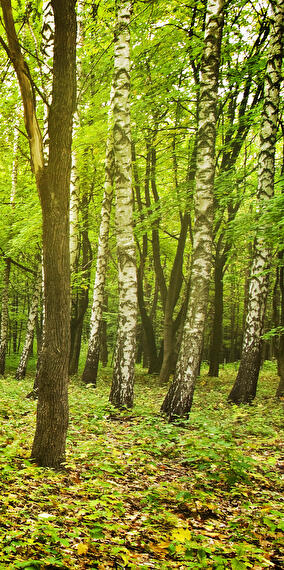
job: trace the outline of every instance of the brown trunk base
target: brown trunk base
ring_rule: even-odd
[[[92,384],[96,387],[99,361],[99,353],[100,351],[98,345],[93,352],[88,352],[88,353],[84,369],[82,376],[82,381],[86,384]]]

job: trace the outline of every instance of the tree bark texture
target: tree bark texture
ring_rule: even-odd
[[[211,261],[213,214],[213,193],[215,166],[216,111],[217,105],[218,72],[220,59],[220,50],[223,22],[223,1],[208,0],[203,55],[201,65],[201,75],[199,109],[199,120],[197,150],[196,186],[194,201],[195,205],[195,228],[193,244],[193,249],[190,298],[175,375],[161,409],[171,420],[177,417],[188,417],[191,407],[196,379],[198,372],[203,340],[211,267]]]
[[[43,250],[45,301],[45,332],[39,372],[39,390],[36,431],[33,444],[32,457],[41,465],[59,467],[65,459],[65,445],[68,422],[68,366],[70,339],[70,263],[69,240],[69,206],[71,159],[72,119],[75,105],[76,89],[75,63],[76,59],[76,17],[74,0],[52,0],[55,22],[52,101],[49,114],[48,128],[49,132],[49,160],[39,185],[43,216]]]
[[[261,338],[263,330],[266,300],[268,289],[268,273],[270,264],[271,252],[263,237],[264,228],[260,227],[255,239],[254,252],[249,288],[248,307],[240,364],[236,380],[229,396],[229,401],[237,404],[250,402],[255,398],[261,361]],[[264,89],[264,104],[262,114],[262,122],[260,136],[260,147],[258,159],[258,188],[257,192],[259,213],[263,211],[266,203],[273,197],[274,189],[274,163],[281,77],[282,49],[283,19],[284,11],[283,2],[271,2],[273,13],[269,52]]]
[[[127,0],[120,0],[117,6],[117,19],[114,64],[114,146],[115,168],[116,202],[116,224],[118,271],[119,304],[118,315],[118,326],[113,376],[110,397],[111,403],[118,407],[133,407],[133,395],[136,341],[137,295],[136,254],[133,227],[133,213],[132,190],[130,116],[129,96],[130,92],[130,28],[131,2]]]
[[[106,147],[105,170],[104,192],[101,213],[101,220],[99,234],[96,273],[94,287],[90,326],[90,332],[87,356],[82,378],[83,382],[88,383],[96,384],[100,350],[100,346],[101,326],[105,295],[105,286],[107,269],[108,253],[108,245],[110,218],[113,195],[114,173],[114,164],[113,131],[112,125],[113,115],[113,85],[110,96],[110,105],[108,121],[108,134]]]
[[[65,458],[65,446],[68,421],[68,364],[70,337],[70,264],[69,241],[69,204],[71,157],[72,119],[75,104],[76,88],[75,71],[76,49],[76,25],[75,0],[51,0],[55,22],[52,98],[49,113],[48,127],[49,135],[49,152],[47,165],[44,165],[42,135],[37,121],[35,101],[30,73],[22,54],[19,42],[15,30],[10,0],[1,0],[2,7],[10,54],[19,82],[24,108],[25,123],[30,145],[32,163],[40,198],[43,217],[42,235],[43,241],[44,286],[45,300],[45,327],[43,348],[40,360],[39,381],[39,393],[36,430],[32,450],[32,457],[39,465],[59,468]]]

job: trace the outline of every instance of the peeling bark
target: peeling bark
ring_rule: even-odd
[[[116,199],[116,224],[118,271],[119,304],[118,319],[118,327],[113,376],[110,397],[111,403],[118,407],[132,407],[133,403],[134,369],[135,363],[137,305],[137,290],[136,257],[133,223],[131,156],[130,113],[129,103],[130,87],[130,32],[129,27],[131,11],[131,2],[127,0],[118,1],[114,65],[114,147],[115,169]]]

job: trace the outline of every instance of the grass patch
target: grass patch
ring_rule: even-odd
[[[101,370],[98,389],[84,387],[74,378],[70,385],[70,421],[66,472],[60,473],[37,467],[28,461],[35,425],[36,403],[24,398],[31,388],[32,378],[19,383],[11,377],[1,378],[0,481],[1,488],[0,569],[112,569],[184,569],[191,568],[242,569],[283,568],[283,517],[281,487],[281,431],[282,405],[274,396],[278,380],[274,369],[266,366],[261,375],[257,400],[250,406],[232,406],[227,403],[227,397],[235,375],[234,367],[226,366],[218,379],[207,378],[205,369],[198,383],[190,420],[177,425],[168,424],[158,413],[166,389],[157,386],[157,377],[149,377],[140,369],[137,374],[135,407],[132,411],[118,412],[108,402],[111,374],[109,370]]]

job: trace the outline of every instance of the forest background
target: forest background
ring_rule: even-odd
[[[131,97],[130,101],[133,215],[137,270],[138,324],[136,331],[136,360],[141,382],[141,367],[152,375],[143,379],[162,402],[177,360],[190,294],[192,256],[196,231],[194,197],[195,193],[196,151],[199,123],[199,101],[206,21],[205,2],[133,2],[130,16],[131,50]],[[259,2],[256,6],[245,0],[233,0],[225,4],[219,69],[216,123],[213,242],[213,260],[200,367],[212,378],[229,371],[223,385],[229,393],[241,355],[248,308],[252,265],[257,240],[269,253],[269,262],[263,270],[267,283],[265,320],[260,325],[261,359],[276,376],[276,364],[281,381],[276,388],[274,379],[268,397],[283,396],[284,313],[283,258],[283,142],[282,101],[279,108],[274,148],[275,154],[274,190],[268,200],[260,200],[258,159],[260,152],[267,63],[271,57],[272,17],[271,7],[278,3]],[[114,64],[114,48],[118,33],[115,2],[84,2],[77,4],[77,101],[73,130],[70,214],[71,286],[71,346],[69,364],[69,375],[84,380],[88,387],[96,385],[97,363],[93,365],[94,377],[84,376],[88,345],[94,322],[91,315],[98,251],[98,239],[106,193],[106,154],[112,114],[111,92]],[[0,183],[2,224],[0,232],[2,297],[0,358],[1,372],[23,379],[27,369],[34,379],[36,358],[42,347],[44,319],[41,262],[41,210],[33,173],[18,84],[8,50],[2,49]],[[45,134],[46,108],[51,106],[49,98],[54,28],[51,3],[17,1],[12,3],[19,42],[31,75],[40,127]],[[106,272],[103,309],[98,327],[100,354],[99,378],[110,378],[115,359],[114,350],[118,335],[117,327],[119,311],[117,237],[114,199],[109,195],[109,203],[113,200],[105,262]],[[211,556],[198,541],[189,547],[190,535],[181,535],[163,543],[158,537],[157,558],[198,556],[200,568]],[[233,567],[248,567],[256,557],[256,553],[249,559],[231,552],[225,553]],[[126,547],[112,555],[127,565],[131,558]],[[245,479],[246,468],[230,457],[229,473],[240,470]],[[78,555],[88,555],[90,543],[80,537]],[[278,528],[278,515],[273,516],[274,533]],[[173,427],[168,432],[174,442]],[[110,415],[121,414],[109,408]]]

